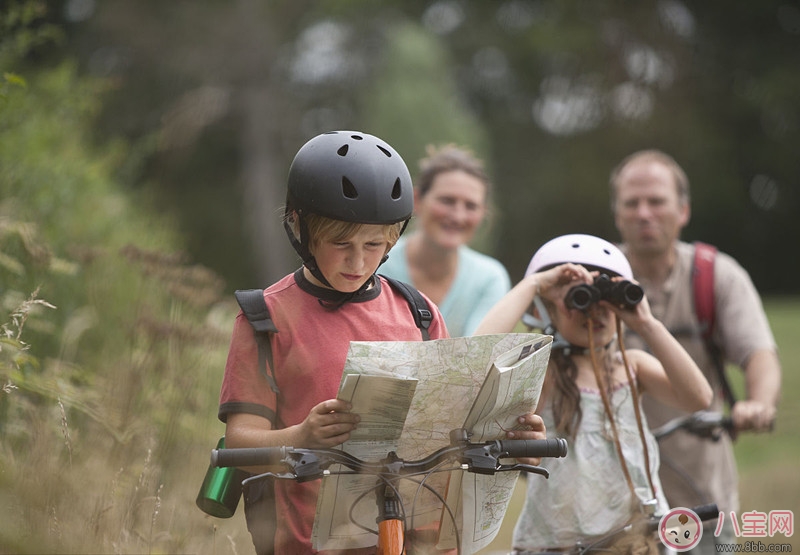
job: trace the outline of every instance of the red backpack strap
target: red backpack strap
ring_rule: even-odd
[[[694,242],[695,250],[692,275],[695,312],[699,322],[701,335],[714,364],[721,384],[723,396],[730,408],[736,401],[735,395],[725,373],[725,366],[720,348],[712,340],[715,323],[714,266],[717,248],[712,245],[701,242]]]
[[[692,275],[695,312],[701,327],[701,334],[706,341],[710,340],[715,323],[714,269],[714,264],[717,248],[712,245],[701,242],[695,242],[694,262]]]

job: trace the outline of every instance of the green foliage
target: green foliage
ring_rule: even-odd
[[[151,216],[147,198],[122,189],[113,177],[130,150],[122,141],[94,147],[88,139],[90,123],[106,83],[80,77],[69,63],[54,69],[25,75],[28,87],[10,87],[0,111],[0,299],[7,315],[0,331],[0,508],[0,551],[21,553],[84,552],[202,551],[224,527],[210,521],[192,504],[207,463],[207,453],[223,430],[214,416],[234,304],[221,301],[222,280],[208,269],[192,264],[180,251],[180,241],[170,225]],[[236,535],[236,523],[230,523],[230,543]]]
[[[28,318],[40,307],[55,309],[56,307],[45,301],[37,298],[38,291],[34,291],[30,297],[14,309],[9,316],[9,321],[0,325],[0,380],[3,384],[3,391],[7,393],[17,388],[11,379],[12,375],[26,367],[38,367],[39,362],[37,358],[29,354],[29,345],[22,340],[22,332]]]
[[[405,22],[395,25],[387,34],[387,43],[372,84],[362,95],[366,128],[390,142],[405,158],[412,172],[415,167],[415,161],[425,155],[425,146],[432,143],[455,142],[469,147],[485,158],[487,151],[487,139],[479,122],[464,102],[448,68],[452,63],[443,44],[416,24]]]
[[[21,1],[9,0],[0,12],[0,68],[12,61],[22,59],[32,51],[42,46],[55,43],[61,43],[66,38],[62,29],[56,25],[42,20],[48,13],[48,7],[46,3],[40,0],[25,0]]]
[[[488,138],[477,117],[465,102],[449,69],[452,63],[444,44],[415,23],[404,21],[394,25],[387,34],[387,42],[372,83],[359,95],[363,104],[363,128],[385,139],[399,151],[414,176],[417,168],[417,161],[426,155],[426,146],[455,143],[471,150],[488,165],[492,164]],[[490,237],[491,226],[485,224],[471,246],[485,252],[491,252]]]

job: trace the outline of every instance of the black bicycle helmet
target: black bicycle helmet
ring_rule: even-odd
[[[289,171],[287,198],[287,207],[300,213],[312,213],[342,221],[369,224],[390,224],[408,220],[413,212],[413,188],[408,168],[398,153],[384,141],[372,135],[351,131],[334,131],[317,136],[306,143],[297,153]]]
[[[291,244],[301,257],[305,266],[324,284],[330,285],[318,268],[309,248],[308,233],[304,215],[313,214],[345,222],[381,225],[408,222],[413,212],[413,186],[409,170],[400,155],[387,143],[375,136],[355,131],[333,131],[316,136],[303,145],[295,156],[289,171],[286,204],[286,213],[296,212],[300,236],[299,241],[286,217],[284,225]]]

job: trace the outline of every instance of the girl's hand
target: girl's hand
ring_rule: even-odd
[[[593,276],[584,266],[571,263],[566,263],[544,271],[535,274],[538,287],[538,293],[541,297],[556,300],[550,297],[555,293],[561,293],[561,289],[568,285],[572,286],[580,283],[593,284]]]
[[[515,430],[510,430],[506,432],[506,437],[510,439],[547,439],[545,424],[539,415],[532,413],[528,413],[518,418],[518,422],[524,428]],[[541,458],[519,458],[518,461],[522,464],[526,464],[534,466],[538,466],[541,462]]]
[[[646,296],[643,296],[640,302],[630,308],[622,308],[602,299],[599,304],[606,307],[615,313],[625,325],[635,332],[638,333],[647,325],[652,323],[655,318],[652,313]],[[622,277],[614,277],[612,281],[623,281]],[[632,283],[638,284],[634,279]]]
[[[356,428],[360,418],[357,414],[349,413],[352,407],[350,403],[336,399],[329,399],[312,408],[308,416],[298,427],[295,447],[310,448],[329,448],[340,444],[349,439],[350,432]]]

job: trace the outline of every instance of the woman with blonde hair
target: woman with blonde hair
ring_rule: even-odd
[[[429,297],[439,307],[452,337],[471,335],[488,310],[510,289],[510,279],[504,266],[494,258],[476,251],[468,246],[486,217],[491,184],[482,162],[467,149],[451,144],[438,147],[428,146],[428,156],[420,161],[420,172],[417,178],[414,193],[415,230],[398,242],[388,260],[380,269],[380,273],[410,283]]]

